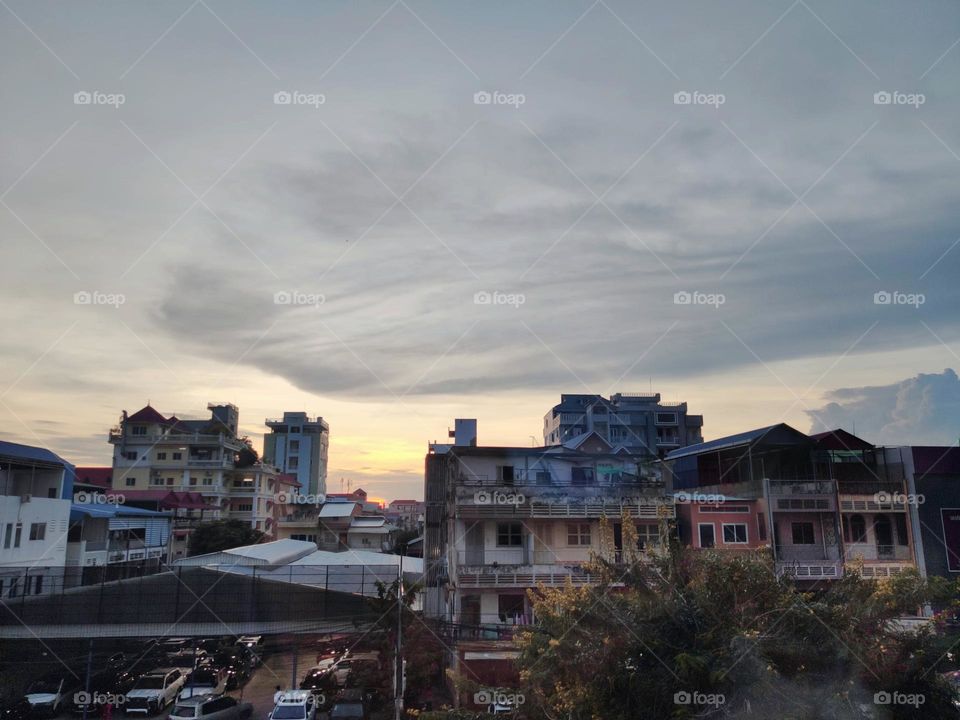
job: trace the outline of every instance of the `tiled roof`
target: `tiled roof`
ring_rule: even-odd
[[[126,418],[127,422],[140,422],[165,424],[169,421],[164,416],[148,404],[140,410],[130,415]]]
[[[75,467],[75,482],[84,483],[99,486],[105,488],[109,488],[112,483],[112,467]]]

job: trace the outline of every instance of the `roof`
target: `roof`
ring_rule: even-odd
[[[70,516],[71,523],[83,518],[81,517],[99,518],[132,517],[147,517],[170,518],[172,513],[156,511],[124,505],[108,504],[73,503],[71,507]]]
[[[124,489],[123,494],[127,502],[155,502],[164,507],[172,509],[214,509],[213,505],[207,503],[204,497],[199,492],[185,491],[172,491],[164,489],[150,490],[128,490]]]
[[[808,436],[814,440],[819,448],[830,450],[869,450],[874,448],[874,445],[840,428]]]
[[[52,466],[71,467],[71,464],[48,449],[4,441],[0,441],[0,457],[8,461],[21,462],[31,464],[47,464]]]
[[[81,483],[98,486],[105,488],[111,487],[113,470],[112,467],[75,467],[75,481]]]
[[[683,457],[752,445],[772,435],[791,434],[808,441],[809,437],[784,423],[759,428],[697,444],[691,445],[672,451],[666,456],[666,460],[672,460]]]
[[[271,542],[239,547],[222,551],[228,555],[235,555],[257,560],[263,560],[270,564],[277,564],[291,561],[293,555],[303,556],[304,551],[311,552],[316,549],[316,543],[312,542],[288,539],[284,539]]]
[[[359,533],[378,535],[387,535],[398,530],[397,526],[385,523],[380,525],[360,525],[360,526],[353,524],[347,529],[348,534],[352,533],[361,534]]]
[[[594,437],[602,443],[602,445],[606,447],[608,452],[613,450],[611,446],[598,432],[592,430],[588,432],[577,435],[563,442],[562,445],[566,448],[575,450],[580,448],[586,441]]]
[[[417,504],[423,502],[418,500],[406,499],[398,499],[390,502],[388,506],[393,507],[394,505],[411,504]]]
[[[136,422],[155,423],[166,424],[169,420],[156,410],[148,403],[146,406],[126,418],[126,422]]]
[[[301,483],[297,480],[295,476],[291,474],[282,473],[277,475],[276,479],[278,483],[297,487],[301,487]]]
[[[357,504],[352,502],[344,503],[340,502],[328,503],[323,505],[320,509],[318,517],[323,518],[350,517],[356,510]]]
[[[399,566],[402,561],[404,572],[417,573],[423,571],[423,559],[386,553],[382,553],[365,550],[347,550],[339,552],[317,550],[289,564],[296,566],[389,566],[394,565]]]
[[[384,525],[386,521],[384,517],[380,516],[360,516],[353,518],[351,527],[379,527]]]

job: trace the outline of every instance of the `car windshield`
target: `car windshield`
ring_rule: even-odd
[[[331,714],[331,718],[363,718],[363,707],[361,703],[356,703],[350,702],[348,703],[339,703],[333,707]]]
[[[35,681],[30,686],[26,694],[50,694],[59,692],[60,681],[51,679],[43,679]]]
[[[278,705],[275,709],[272,716],[273,720],[303,720],[306,716],[305,705]]]
[[[198,671],[193,673],[190,677],[186,685],[188,687],[215,687],[218,683],[218,679],[215,674],[207,671],[202,672]]]
[[[135,689],[164,689],[164,678],[161,676],[145,676],[136,684]]]
[[[193,718],[195,714],[195,708],[191,705],[176,705],[170,715],[172,717],[189,718]]]

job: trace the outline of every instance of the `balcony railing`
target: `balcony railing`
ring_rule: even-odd
[[[512,480],[500,478],[493,480],[485,473],[461,473],[457,481],[459,485],[469,487],[495,487],[499,488],[536,487],[547,489],[551,487],[621,487],[664,488],[664,481],[658,478],[641,476],[621,471],[588,473],[575,479],[572,473],[562,477],[555,473],[542,470],[534,470],[516,469]],[[590,471],[594,468],[583,468]]]
[[[902,481],[894,481],[876,480],[872,481],[856,480],[837,480],[839,495],[849,495],[872,496],[882,494],[892,495],[905,492]]]
[[[521,566],[499,567],[485,566],[458,572],[458,584],[462,587],[480,588],[487,587],[533,587],[539,584],[555,586],[565,584],[568,580],[575,585],[592,584],[595,580],[582,568],[557,566],[549,569],[538,569],[534,566]]]
[[[124,433],[120,428],[114,428],[109,433],[109,442],[114,443],[160,445],[180,444],[187,445],[204,445],[215,444],[239,450],[246,446],[239,439],[223,434],[182,433],[135,435]]]
[[[660,500],[651,498],[650,502],[606,502],[602,500],[579,502],[549,502],[527,501],[518,504],[500,503],[480,503],[473,499],[469,501],[458,501],[457,509],[459,516],[466,518],[596,518],[619,518],[625,515],[629,517],[654,520],[676,518],[676,510],[672,498]]]
[[[769,479],[770,493],[773,495],[830,495],[834,494],[836,490],[835,481],[831,480],[801,479],[794,480],[784,479]]]

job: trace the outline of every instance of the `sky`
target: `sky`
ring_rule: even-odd
[[[248,2],[217,0],[106,3],[4,0],[0,4],[0,149],[0,320],[0,436],[53,449],[77,464],[110,464],[109,427],[149,401],[163,413],[202,418],[210,401],[238,404],[242,431],[260,445],[265,419],[293,409],[323,416],[331,426],[329,487],[338,492],[341,478],[382,498],[422,497],[423,457],[429,441],[443,441],[454,417],[477,417],[481,444],[541,444],[543,416],[563,393],[657,392],[704,415],[705,439],[783,421],[805,431],[841,425],[876,443],[953,444],[960,436],[959,364],[960,160],[960,6],[954,2],[621,2]]]

